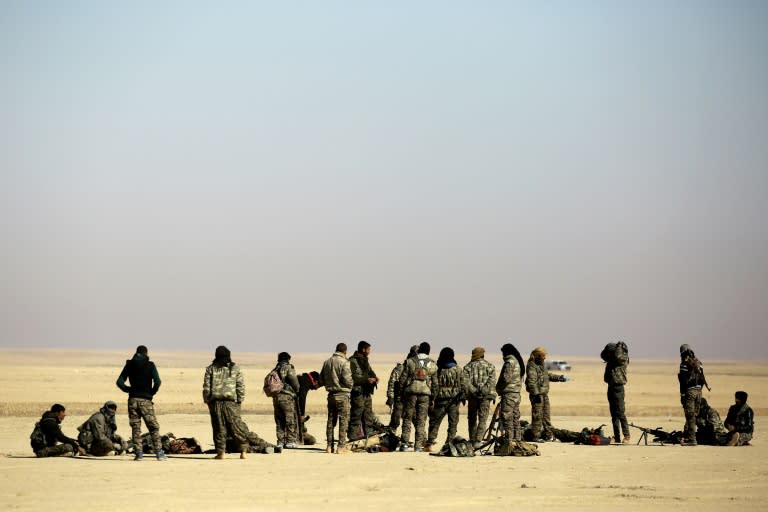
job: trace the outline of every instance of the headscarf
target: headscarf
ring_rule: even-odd
[[[215,354],[215,358],[213,361],[213,365],[217,367],[225,367],[230,365],[234,363],[232,363],[230,350],[226,347],[222,345],[216,348]]]
[[[471,360],[473,361],[484,358],[485,349],[481,347],[476,347],[472,350],[471,355]]]
[[[458,364],[457,363],[454,358],[455,356],[453,349],[449,347],[444,347],[440,352],[439,356],[436,362],[439,369],[446,369],[454,367]]]
[[[530,355],[529,360],[534,359],[538,359],[545,358],[547,354],[547,352],[545,348],[541,347],[537,347],[535,348],[534,348]]]
[[[525,374],[525,365],[523,359],[521,355],[514,345],[510,343],[506,343],[501,347],[502,355],[505,357],[512,355],[517,359],[519,367],[520,377],[522,378]]]

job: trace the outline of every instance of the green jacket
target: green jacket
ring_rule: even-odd
[[[468,397],[479,398],[491,400],[496,396],[494,389],[496,381],[496,375],[495,366],[491,363],[482,358],[469,362],[464,368],[466,387]]]
[[[206,368],[204,378],[202,395],[205,403],[217,400],[230,401],[234,401],[241,404],[245,398],[245,390],[244,379],[240,369],[236,364],[231,363],[227,366],[222,367],[211,364]]]
[[[549,381],[560,381],[560,376],[558,375],[550,374],[543,364],[536,363],[535,359],[530,358],[526,366],[526,389],[529,394],[534,395],[547,395],[549,390]]]
[[[522,385],[522,381],[520,364],[515,356],[511,354],[504,358],[504,364],[502,367],[496,386],[496,390],[499,395],[506,393],[520,393]]]

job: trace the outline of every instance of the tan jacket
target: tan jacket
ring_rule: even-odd
[[[331,357],[324,362],[320,374],[320,385],[324,386],[329,394],[350,394],[353,383],[351,368],[349,361],[343,353],[339,352],[335,352]]]

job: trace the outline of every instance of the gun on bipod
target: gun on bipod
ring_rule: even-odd
[[[653,442],[659,443],[663,445],[665,444],[680,444],[681,442],[682,433],[678,431],[666,432],[659,427],[654,429],[639,426],[629,422],[629,426],[639,429],[642,433],[637,444],[638,446],[642,440],[647,446],[648,442],[648,434],[654,435]]]

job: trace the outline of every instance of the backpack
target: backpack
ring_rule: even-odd
[[[264,380],[263,391],[267,397],[277,397],[284,387],[283,381],[281,379],[276,366],[273,370],[268,373]]]
[[[517,440],[510,440],[505,437],[502,437],[497,439],[494,445],[494,456],[516,456],[520,457],[525,456],[541,456],[537,445],[529,442]]]
[[[594,429],[591,429],[587,427],[583,428],[574,442],[574,444],[593,445],[609,445],[611,441],[610,437],[605,436],[602,429],[603,425]]]
[[[414,375],[413,379],[417,381],[427,381],[427,372],[426,368],[427,362],[424,360],[419,359],[416,361],[417,365],[414,371]]]
[[[39,450],[47,446],[47,440],[41,428],[39,421],[35,423],[33,430],[30,435],[30,439],[32,447],[35,451]]]
[[[460,436],[456,436],[443,446],[438,454],[442,456],[457,457],[470,457],[475,456],[474,450],[469,442],[464,438]]]

